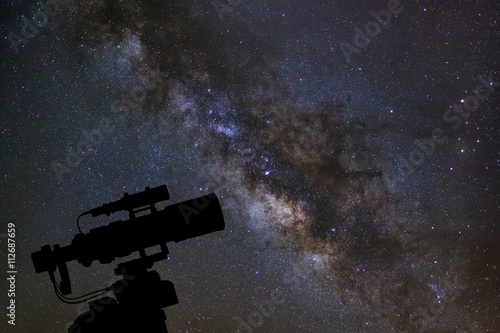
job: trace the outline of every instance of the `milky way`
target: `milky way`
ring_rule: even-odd
[[[367,12],[384,9],[386,4],[291,3],[287,4],[239,3],[221,19],[211,3],[119,1],[93,1],[61,5],[61,12],[53,17],[50,28],[24,46],[18,56],[5,56],[9,74],[17,65],[24,75],[7,74],[9,85],[22,86],[30,67],[42,69],[33,78],[34,101],[23,104],[21,96],[9,91],[8,110],[30,109],[30,105],[40,105],[41,122],[33,128],[34,137],[45,137],[30,146],[27,138],[2,166],[6,178],[1,183],[9,190],[15,179],[22,186],[15,198],[36,201],[35,213],[25,214],[16,209],[3,210],[7,218],[22,220],[41,213],[44,221],[58,220],[54,228],[65,230],[56,238],[48,227],[42,235],[36,233],[38,221],[26,222],[25,283],[37,281],[27,255],[46,243],[69,242],[72,236],[67,215],[117,198],[123,192],[166,183],[179,198],[217,192],[226,218],[226,235],[213,243],[190,243],[189,249],[210,255],[205,273],[196,280],[211,287],[209,292],[198,286],[184,284],[185,307],[166,309],[169,330],[196,332],[235,332],[242,319],[251,323],[252,302],[268,299],[270,290],[282,290],[288,297],[253,330],[267,332],[495,332],[499,319],[498,192],[498,90],[498,43],[498,8],[478,1],[432,4],[407,4],[383,33],[359,54],[352,54],[354,64],[346,62],[339,43],[352,41],[356,26],[374,20]],[[492,94],[458,131],[443,119],[443,112],[472,92],[480,76],[491,74]],[[442,128],[449,140],[436,146],[411,175],[402,175],[401,158],[409,159],[417,141],[432,138],[433,128]],[[69,167],[66,158],[69,149],[77,149],[81,130],[95,128],[104,117],[114,128],[102,136],[102,142]],[[73,310],[42,310],[61,324],[43,323],[25,314],[25,327],[47,327],[38,331],[61,331],[66,323],[77,315]],[[164,275],[190,276],[196,273],[197,261],[186,254],[179,256],[191,262],[183,268],[180,260],[158,270]],[[13,148],[21,134],[15,128],[13,111],[8,112],[3,122],[5,149]],[[47,276],[43,293],[34,290],[22,297],[43,307],[39,299],[50,290]],[[37,175],[27,176],[33,168],[19,156],[36,156]],[[40,186],[37,200],[28,188],[31,177]],[[64,211],[55,202],[73,192]],[[475,16],[462,26],[461,20],[471,7]],[[20,22],[13,18],[3,25],[6,31]],[[463,44],[471,47],[460,55],[453,48]],[[93,288],[93,282],[85,280],[81,291]],[[291,287],[290,276],[295,276],[301,287]],[[36,61],[34,51],[48,53]],[[43,99],[45,84],[52,97]],[[174,281],[181,289],[187,278]],[[17,174],[7,163],[21,167]],[[23,127],[32,122],[22,117]],[[60,64],[49,63],[52,56]]]

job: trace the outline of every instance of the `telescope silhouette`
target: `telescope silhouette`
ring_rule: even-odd
[[[166,244],[171,241],[178,242],[225,229],[225,224],[218,197],[213,193],[168,206],[158,212],[154,204],[170,198],[166,184],[152,189],[147,186],[145,191],[130,195],[126,192],[120,200],[108,203],[83,213],[78,217],[77,222],[80,233],[75,235],[70,245],[61,247],[57,244],[41,246],[41,250],[31,254],[33,264],[37,273],[48,272],[58,298],[67,303],[80,303],[112,291],[116,298],[105,297],[89,302],[89,310],[78,317],[68,331],[70,333],[95,332],[136,332],[167,333],[163,308],[179,302],[172,282],[161,280],[157,272],[148,270],[156,262],[167,258],[168,252]],[[131,261],[119,264],[114,270],[115,275],[123,275],[123,279],[106,288],[75,298],[64,297],[71,293],[70,279],[66,263],[75,260],[87,268],[96,260],[103,264],[108,264],[119,258],[130,255],[134,252],[138,252],[140,257]],[[82,216],[91,214],[92,216],[107,215],[124,210],[129,212],[129,220],[120,220],[92,229],[86,234],[81,232],[78,220]],[[145,249],[160,245],[160,252],[150,255],[146,255]],[[61,280],[58,284],[54,274],[58,268]],[[140,216],[135,215],[146,211],[150,213]]]

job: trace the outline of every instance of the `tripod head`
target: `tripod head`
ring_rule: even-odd
[[[121,274],[124,278],[114,283],[110,288],[116,298],[104,297],[89,302],[89,311],[85,312],[79,316],[68,330],[68,333],[88,333],[133,332],[168,333],[165,323],[166,317],[163,308],[173,305],[178,304],[178,300],[174,285],[171,281],[161,280],[157,272],[147,270],[156,262],[167,258],[168,252],[167,247],[162,247],[162,252],[143,257],[119,264],[114,271],[116,276]]]

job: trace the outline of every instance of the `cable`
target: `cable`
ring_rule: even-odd
[[[87,294],[75,297],[68,297],[63,295],[59,287],[55,281],[56,280],[52,281],[55,286],[56,290],[61,296],[61,297],[66,299],[69,300],[75,300],[83,298],[91,295],[97,293],[105,293],[109,291],[111,291],[111,289],[112,288],[108,287],[98,290],[88,293]],[[95,297],[97,296],[93,296],[91,297]]]
[[[102,289],[87,293],[87,294],[75,297],[68,297],[63,295],[60,290],[56,283],[55,285],[57,289],[57,291],[61,296],[63,298],[69,300],[76,300],[81,299],[85,297],[87,297],[93,294],[100,293],[99,295],[92,296],[89,298],[92,298],[108,292],[112,290],[110,287],[107,287]]]
[[[82,233],[79,223],[79,218],[84,215],[86,215],[92,212],[90,211],[86,211],[88,212],[85,212],[81,214],[77,217],[77,226],[80,233]]]
[[[81,303],[86,302],[94,298],[102,295],[110,291],[112,290],[110,288],[106,288],[101,290],[95,291],[91,293],[79,297],[73,298],[68,298],[64,296],[58,291],[56,282],[55,284],[54,282],[54,289],[57,297],[63,302],[69,304],[77,304]],[[86,296],[88,296],[99,291],[101,293],[88,297]],[[85,297],[87,297],[86,299],[77,300],[77,299]]]
[[[63,302],[69,304],[76,304],[80,303],[85,302],[91,299],[102,295],[110,291],[112,291],[111,287],[108,287],[88,293],[84,295],[72,298],[64,296],[61,292],[57,283],[56,282],[53,274],[49,274],[57,297]],[[97,294],[92,296],[89,296],[93,294]],[[84,298],[86,299],[81,299]]]

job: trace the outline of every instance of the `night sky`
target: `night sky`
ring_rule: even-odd
[[[16,224],[16,326],[7,324],[7,293],[2,291],[2,326],[9,332],[64,332],[87,305],[66,305],[57,299],[47,273],[36,274],[29,254],[47,244],[69,245],[77,232],[76,217],[82,212],[149,187],[167,184],[172,199],[159,207],[215,192],[225,214],[226,230],[169,245],[170,258],[153,266],[163,278],[174,282],[180,304],[165,309],[169,332],[403,332],[500,332],[500,153],[500,4],[492,0],[394,1],[227,1],[63,0],[3,1],[0,8],[1,23],[0,212],[1,222],[0,239],[3,276],[7,276],[7,224]],[[112,275],[116,264],[139,256],[135,254],[106,265],[95,262],[87,269],[75,261],[68,264],[74,297],[103,288],[119,278]],[[82,232],[128,216],[118,213],[109,217],[81,218]],[[6,278],[2,278],[2,290],[8,287]]]

